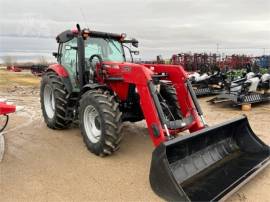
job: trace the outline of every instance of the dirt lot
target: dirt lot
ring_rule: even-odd
[[[69,130],[56,131],[48,129],[42,120],[39,102],[38,87],[39,79],[32,76],[28,73],[11,73],[0,71],[0,98],[7,98],[17,104],[25,107],[23,111],[11,115],[11,120],[5,133],[6,147],[4,158],[0,166],[0,201],[105,201],[162,201],[152,191],[149,184],[148,177],[152,150],[154,148],[148,136],[147,130],[144,122],[134,124],[126,123],[124,129],[125,137],[120,150],[108,158],[101,158],[90,154],[83,144],[79,129],[75,126]],[[268,167],[231,197],[229,201],[270,201],[270,167]],[[270,104],[261,104],[253,107],[251,112],[246,112],[252,127],[256,134],[270,145],[270,131],[269,127],[270,117]],[[244,113],[238,109],[233,109],[227,106],[212,106],[205,102],[210,98],[199,99],[209,125],[228,120]]]

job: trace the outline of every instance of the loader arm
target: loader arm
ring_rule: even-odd
[[[113,91],[117,93],[122,100],[126,99],[125,93],[122,91],[127,87],[126,83],[131,84],[135,84],[138,93],[140,97],[140,105],[144,115],[152,141],[157,146],[161,143],[167,141],[171,135],[170,131],[175,131],[180,132],[188,129],[191,133],[205,127],[199,115],[195,106],[191,95],[186,84],[187,80],[187,75],[181,66],[171,65],[155,65],[150,66],[127,63],[120,64],[118,69],[112,69],[112,67],[108,67],[108,63],[106,63],[108,76],[105,82],[109,81],[108,85],[112,88]],[[167,76],[164,79],[171,83],[177,92],[178,103],[181,109],[181,113],[186,121],[184,126],[180,126],[182,121],[178,120],[169,122],[165,120],[159,101],[157,98],[157,92],[154,80],[155,75],[165,74]],[[112,63],[111,66],[115,66]]]
[[[145,66],[151,69],[156,73],[160,74],[165,73],[168,75],[168,79],[172,84],[176,90],[178,100],[181,110],[182,113],[185,118],[191,117],[193,118],[193,122],[189,125],[188,129],[190,132],[194,132],[199,130],[203,128],[205,124],[203,119],[203,115],[199,105],[197,101],[197,99],[192,89],[193,88],[189,88],[188,80],[188,76],[183,67],[179,65],[164,65],[160,64],[152,65],[146,64]]]

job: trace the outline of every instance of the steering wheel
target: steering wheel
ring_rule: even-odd
[[[96,57],[99,61],[100,65],[103,61],[100,55],[99,54],[95,54],[93,55],[89,58],[90,66],[91,64],[93,68],[93,63],[92,63],[94,58]]]
[[[94,79],[95,71],[96,67],[96,63],[97,65],[98,63],[102,66],[103,61],[100,55],[96,54],[92,55],[89,59],[90,68],[89,72],[90,76],[89,74],[90,78],[89,78],[92,82]],[[95,57],[96,58],[98,59],[98,62],[94,63],[93,61]]]

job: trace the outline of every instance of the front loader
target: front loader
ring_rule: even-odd
[[[99,156],[107,156],[118,150],[123,136],[121,132],[122,123],[126,121],[133,122],[146,120],[149,134],[156,148],[153,153],[150,175],[150,184],[155,193],[167,200],[179,201],[184,200],[189,201],[198,200],[202,201],[219,199],[226,196],[269,163],[269,147],[262,143],[251,130],[245,117],[213,127],[208,127],[205,122],[202,111],[187,75],[182,66],[158,64],[136,64],[126,62],[125,48],[130,44],[137,48],[139,42],[135,39],[126,39],[126,34],[116,34],[93,31],[86,29],[81,30],[78,24],[76,29],[64,31],[55,38],[59,44],[58,52],[53,54],[59,63],[49,66],[41,81],[41,106],[45,122],[49,128],[56,129],[68,128],[73,121],[79,120],[82,137],[89,151]],[[191,134],[187,136],[177,137],[179,133],[188,130]],[[225,173],[228,179],[220,180],[221,172]]]

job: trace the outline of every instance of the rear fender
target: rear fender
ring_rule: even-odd
[[[61,79],[64,84],[66,89],[67,89],[68,93],[72,93],[73,90],[72,85],[70,80],[69,75],[65,68],[62,65],[58,64],[52,64],[54,65],[50,65],[46,71],[47,72],[55,72]]]
[[[68,73],[64,67],[62,65],[58,64],[52,64],[54,65],[50,65],[47,70],[48,71],[55,71],[53,72],[57,73],[58,76],[63,77],[69,77]]]

